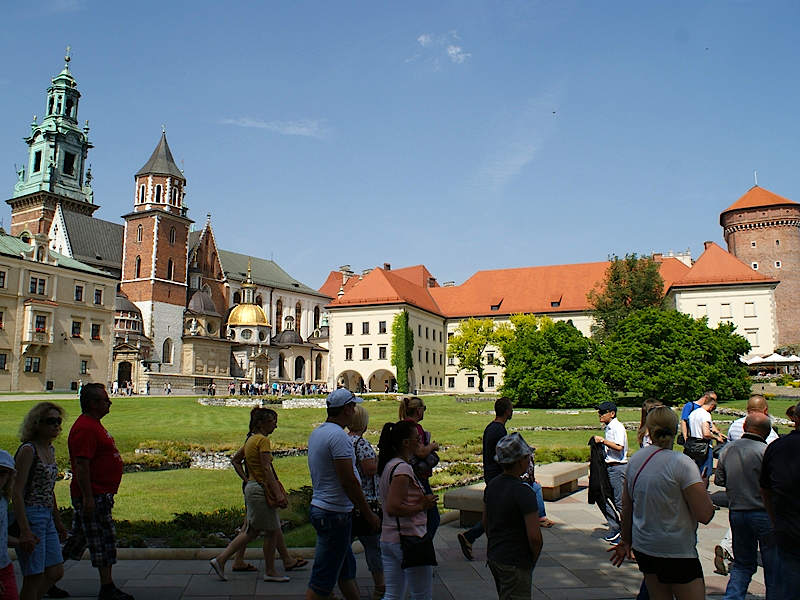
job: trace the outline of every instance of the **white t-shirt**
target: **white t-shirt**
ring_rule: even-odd
[[[618,451],[604,445],[606,455],[604,460],[608,463],[625,463],[629,460],[627,459],[628,445],[627,434],[623,424],[615,417],[606,425],[604,437],[610,441],[623,446],[622,450]]]
[[[689,430],[689,436],[696,438],[703,438],[703,423],[708,422],[710,427],[712,420],[710,413],[702,407],[700,407],[692,412],[689,416],[688,422]]]
[[[348,459],[352,461],[354,473],[360,483],[360,479],[355,464],[355,455],[352,442],[343,428],[335,423],[326,422],[319,426],[311,433],[308,443],[308,464],[312,482],[312,494],[311,505],[334,512],[350,512],[353,506],[338,478],[333,461],[339,459]]]
[[[632,545],[634,549],[651,556],[674,558],[697,558],[696,539],[697,521],[693,518],[682,493],[689,486],[702,481],[696,465],[689,457],[670,450],[659,451],[660,447],[654,445],[638,450],[631,458],[626,471],[626,484],[633,501],[633,516]],[[646,460],[657,452],[655,456],[642,468]]]
[[[732,422],[729,428],[727,436],[730,442],[740,439],[744,435],[743,427],[746,416]],[[770,433],[766,439],[766,443],[769,444],[779,438],[774,429],[770,429]]]

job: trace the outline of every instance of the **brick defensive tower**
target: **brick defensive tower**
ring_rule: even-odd
[[[779,345],[800,343],[800,204],[755,185],[736,202],[720,214],[720,223],[724,230],[724,238],[731,253],[739,259],[765,275],[781,281],[775,291],[775,297]]]

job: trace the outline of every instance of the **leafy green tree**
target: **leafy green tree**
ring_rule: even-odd
[[[601,366],[596,357],[596,343],[582,335],[570,322],[554,322],[548,318],[531,315],[516,315],[511,317],[513,329],[508,337],[500,343],[505,363],[505,369],[502,393],[513,400],[516,405],[538,408],[594,406],[600,402],[611,399],[611,394],[601,377]]]
[[[603,282],[599,287],[590,291],[587,297],[590,304],[593,308],[593,314],[596,324],[593,328],[593,335],[601,339],[612,333],[623,319],[636,310],[649,307],[664,308],[664,282],[660,274],[658,262],[651,257],[640,257],[633,253],[621,258],[615,255],[610,258],[610,263]]]
[[[483,354],[488,345],[497,345],[507,334],[509,327],[504,324],[496,326],[494,320],[489,318],[483,319],[470,318],[461,322],[453,336],[448,341],[447,351],[448,355],[457,359],[459,370],[476,371],[478,378],[478,388],[480,392],[484,391],[483,385],[484,373],[487,357]],[[494,359],[496,364],[501,362],[499,356]]]
[[[413,332],[409,325],[409,320],[407,311],[403,310],[394,317],[392,325],[392,339],[391,364],[396,367],[398,391],[406,395],[409,391],[409,384],[408,373],[413,367],[413,353],[414,337]]]
[[[613,333],[606,339],[602,349],[603,376],[606,382],[612,389],[639,392],[645,397],[654,397],[669,403],[677,403],[698,398],[705,390],[714,389],[721,400],[747,399],[750,392],[750,383],[746,368],[739,360],[739,356],[746,354],[750,348],[749,341],[734,332],[734,325],[724,323],[713,329],[708,327],[706,318],[696,319],[674,310],[660,310],[651,308],[636,311],[618,323]]]

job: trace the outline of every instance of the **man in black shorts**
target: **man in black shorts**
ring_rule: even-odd
[[[68,439],[68,445],[73,476],[70,489],[74,512],[72,529],[64,546],[64,558],[80,560],[85,547],[89,548],[92,565],[98,569],[101,586],[97,600],[133,600],[133,596],[124,592],[115,586],[112,577],[112,567],[116,562],[116,534],[112,516],[115,495],[118,490],[123,470],[122,459],[113,439],[99,421],[110,412],[111,403],[103,384],[91,383],[83,386],[80,395],[81,414],[71,428]]]

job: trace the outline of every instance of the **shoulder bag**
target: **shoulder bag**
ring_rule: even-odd
[[[422,536],[403,535],[400,525],[399,517],[395,516],[401,545],[402,555],[401,568],[403,569],[420,566],[437,566],[435,551],[432,537],[428,531]],[[400,463],[397,463],[390,472],[389,481],[390,483],[395,471]],[[417,480],[416,482],[422,490],[421,483]]]
[[[270,464],[271,469],[279,490],[275,492],[270,485],[264,485],[265,495],[267,503],[271,508],[286,508],[288,505],[288,496],[284,487],[278,478],[273,465]]]
[[[711,442],[703,438],[690,437],[685,440],[684,449],[684,454],[696,461],[701,460],[707,457],[709,447]]]

